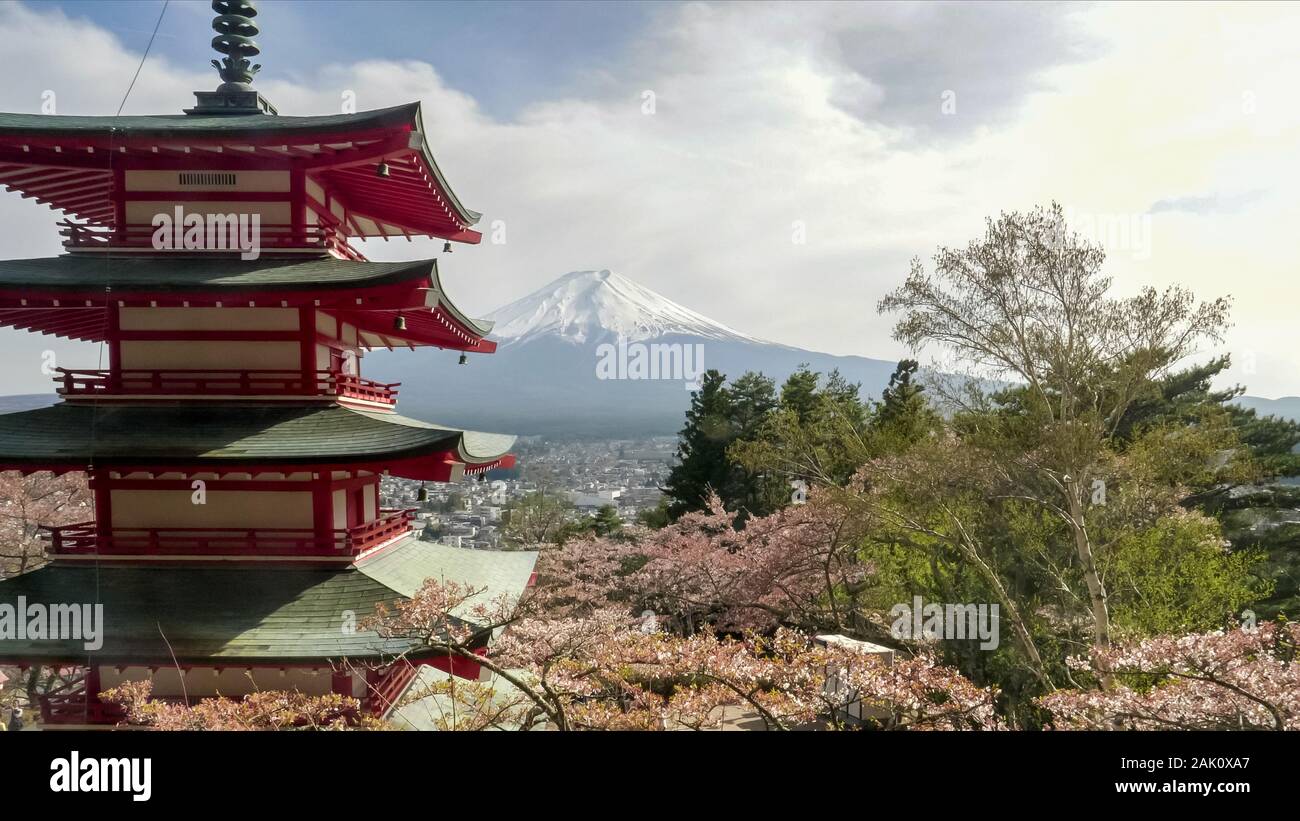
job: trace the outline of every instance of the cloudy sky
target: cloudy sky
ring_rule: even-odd
[[[609,268],[747,333],[810,349],[887,358],[903,354],[874,305],[906,275],[908,259],[979,236],[986,216],[1057,200],[1081,229],[1105,243],[1118,292],[1182,282],[1203,297],[1234,296],[1233,378],[1264,397],[1300,394],[1300,279],[1294,271],[1300,188],[1300,8],[1286,5],[759,3],[566,3],[262,2],[259,88],[285,114],[335,113],[349,91],[362,109],[422,100],[432,148],[461,200],[504,229],[505,243],[458,249],[442,268],[452,297],[471,313],[485,313],[571,270]],[[114,114],[163,6],[157,0],[0,4],[0,111],[36,112],[52,90],[59,114]],[[172,1],[124,114],[177,113],[218,81],[209,61],[209,3]],[[0,330],[0,394],[46,392],[39,353],[55,349],[65,367],[95,367],[98,350]],[[0,258],[57,254],[55,214],[13,193],[0,195]],[[373,260],[432,256],[432,243],[368,243]]]

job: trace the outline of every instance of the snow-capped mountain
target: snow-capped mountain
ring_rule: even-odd
[[[861,383],[864,397],[880,395],[895,362],[818,353],[763,340],[714,321],[619,274],[601,270],[572,272],[488,315],[496,323],[489,337],[499,343],[495,355],[469,356],[466,367],[457,367],[455,353],[427,350],[395,357],[379,350],[366,357],[362,373],[383,382],[402,382],[399,409],[405,414],[472,429],[516,433],[614,438],[675,433],[681,428],[693,385],[704,370],[715,369],[732,378],[756,370],[780,383],[803,363],[823,374],[837,368],[848,380]],[[638,370],[637,359],[650,366]]]
[[[763,341],[728,327],[679,304],[621,275],[603,270],[571,272],[536,291],[493,312],[487,318],[495,322],[492,335],[501,348],[524,343],[540,338],[558,338],[580,345],[607,342],[643,342],[671,335],[683,335],[712,340],[741,340],[759,343]]]

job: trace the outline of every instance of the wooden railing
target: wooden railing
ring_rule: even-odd
[[[259,223],[256,237],[241,236],[239,225],[214,227],[210,235],[205,224],[202,240],[197,248],[159,248],[154,240],[159,229],[151,224],[127,224],[118,229],[102,226],[84,225],[65,220],[58,223],[64,246],[69,252],[88,252],[127,249],[180,253],[207,253],[240,254],[251,250],[240,246],[250,241],[258,254],[296,252],[331,253],[346,259],[365,261],[365,257],[349,245],[345,236],[334,224],[305,225],[297,228],[282,224]]]
[[[97,695],[88,697],[86,676],[82,667],[82,672],[37,697],[43,723],[52,725],[91,724],[116,724],[125,717],[125,709],[120,705],[101,702]]]
[[[142,555],[175,556],[217,555],[301,557],[306,556],[352,556],[384,543],[409,531],[415,509],[390,510],[385,508],[375,520],[355,527],[320,532],[307,529],[273,528],[116,528],[102,534],[93,521],[61,526],[43,527],[49,534],[51,556],[108,555]]]
[[[419,672],[420,666],[405,660],[400,660],[389,667],[380,678],[378,682],[371,687],[365,703],[374,714],[382,715],[397,706],[397,702],[404,691]]]
[[[381,509],[377,518],[373,521],[346,530],[348,542],[347,548],[353,555],[384,543],[411,530],[411,523],[418,509],[413,507],[404,509]]]
[[[403,383],[381,383],[354,375],[340,373],[331,375],[331,381],[336,395],[392,404],[396,402],[397,388]]]
[[[43,723],[49,725],[102,724],[117,724],[126,717],[126,711],[121,705],[102,702],[96,697],[88,697],[84,691],[74,693],[38,696],[39,704]]]
[[[321,370],[306,375],[301,371],[279,370],[109,370],[105,369],[77,370],[58,368],[55,380],[60,386],[57,392],[64,396],[121,395],[191,395],[201,396],[224,395],[251,396],[329,396],[359,399],[394,405],[400,383],[381,383],[354,375]]]

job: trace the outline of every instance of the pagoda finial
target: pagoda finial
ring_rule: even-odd
[[[254,76],[262,67],[249,59],[260,54],[260,48],[253,38],[260,32],[253,18],[259,13],[251,0],[212,0],[211,7],[216,14],[211,27],[218,33],[211,41],[212,49],[225,56],[220,60],[212,60],[211,64],[217,69],[223,82],[214,92],[195,92],[198,102],[197,107],[185,110],[187,114],[210,115],[277,114],[275,108],[250,86]]]
[[[253,19],[257,14],[257,10],[252,0],[212,0],[211,7],[217,14],[212,23],[212,28],[219,33],[211,41],[212,49],[225,56],[220,62],[212,59],[211,64],[217,69],[224,83],[218,90],[245,90],[252,81],[253,77],[261,68],[261,64],[250,64],[249,58],[257,56],[261,49],[253,39],[260,31]]]

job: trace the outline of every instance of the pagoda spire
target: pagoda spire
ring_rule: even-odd
[[[253,38],[260,32],[254,18],[258,12],[251,0],[213,0],[211,8],[218,13],[211,26],[219,33],[211,42],[213,49],[225,57],[220,61],[212,60],[212,64],[218,71],[224,83],[218,90],[247,90],[254,76],[261,68],[260,64],[250,64],[250,58],[260,54],[260,48]]]
[[[215,115],[277,114],[275,108],[251,87],[253,77],[262,67],[249,59],[260,55],[260,47],[254,39],[260,31],[254,19],[258,12],[253,0],[212,0],[211,7],[216,14],[211,27],[218,33],[211,41],[212,48],[224,57],[220,60],[211,60],[212,67],[216,68],[223,82],[214,92],[195,92],[198,103],[195,108],[186,110],[186,114]]]

